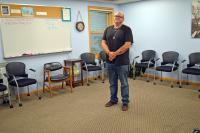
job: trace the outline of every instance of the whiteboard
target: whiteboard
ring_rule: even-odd
[[[51,53],[58,52],[70,51],[72,50],[71,41],[71,23],[69,22],[64,22],[60,19],[44,19],[24,18],[2,18],[0,21],[1,31],[3,46],[4,58],[19,57],[19,56],[32,55]]]

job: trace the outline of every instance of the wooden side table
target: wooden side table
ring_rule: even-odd
[[[81,69],[80,72],[81,76],[81,80],[79,80],[75,81],[74,78],[74,65],[77,63],[79,63],[81,66],[82,67],[83,60],[79,59],[71,59],[67,60],[64,60],[65,67],[66,66],[70,66],[72,70],[72,76],[71,74],[72,78],[72,86],[74,89],[75,85],[76,85],[80,83],[82,84],[83,87],[83,77],[82,68],[79,69]]]

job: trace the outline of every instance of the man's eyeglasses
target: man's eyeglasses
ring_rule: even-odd
[[[123,18],[125,17],[119,16],[113,16],[116,18]]]

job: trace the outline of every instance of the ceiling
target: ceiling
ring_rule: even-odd
[[[87,1],[100,2],[104,2],[118,4],[123,4],[133,2],[142,1],[140,0],[80,0],[83,1]]]

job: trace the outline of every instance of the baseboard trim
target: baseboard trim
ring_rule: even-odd
[[[62,88],[62,85],[56,85],[52,87],[52,89],[54,92],[55,90],[59,90],[59,89],[66,89],[66,87],[68,87],[68,86],[65,86]],[[39,91],[39,97],[41,94],[43,94],[43,93],[49,93],[47,87],[45,88],[45,92],[43,92],[43,88],[38,88],[38,91]],[[35,88],[35,89],[33,89],[32,91],[29,92],[30,95],[37,95],[37,89]],[[20,93],[20,97],[24,97],[27,96],[28,93],[27,92]],[[17,95],[16,96],[17,97]],[[70,87],[69,87],[70,88]],[[73,90],[73,89],[72,90]],[[73,91],[72,91],[73,92]]]
[[[181,80],[182,84],[189,84],[195,86],[200,86],[200,82],[195,82],[191,81]],[[178,80],[170,77],[162,77],[162,80],[165,81],[172,81],[178,83],[176,82],[180,82]],[[52,90],[55,90],[62,89],[62,85],[57,85],[53,87]],[[34,95],[37,94],[37,89],[33,89],[35,90],[30,91],[30,95]],[[91,77],[90,76],[89,80],[94,80],[96,78],[98,80],[99,78],[101,81],[101,77],[100,79],[98,75],[97,77]],[[43,94],[43,88],[39,88],[39,94]],[[28,93],[24,92],[25,93],[20,93],[20,96],[27,96]],[[155,75],[149,74],[149,78],[152,79],[155,77],[153,76]],[[160,76],[156,76],[156,78],[155,76],[156,80],[161,80],[161,77]],[[146,78],[147,76],[146,72],[145,74],[142,74],[142,77]],[[84,83],[85,85],[86,83],[86,78],[83,79]],[[46,89],[45,89],[46,91],[48,90]]]
[[[55,90],[63,89],[62,86],[63,85],[54,85],[56,86],[53,86],[52,90],[56,91]],[[33,90],[29,92],[30,95],[37,95],[37,89],[36,88],[34,89]],[[96,80],[100,79],[101,80],[101,78],[99,78],[99,76],[95,77],[90,77],[87,79],[91,80],[95,80],[96,78]],[[20,97],[28,96],[27,95],[29,93],[26,92],[22,92],[24,93],[20,93]],[[39,90],[38,88],[39,94],[43,94],[43,88],[39,88]],[[87,80],[85,77],[83,80],[83,81],[85,85]],[[45,93],[47,92],[48,94],[47,90],[48,91],[47,87],[46,86]],[[65,88],[67,86],[64,86],[64,90]],[[72,91],[73,93],[73,88]],[[16,96],[17,98],[17,95]]]
[[[189,81],[185,80],[181,80],[181,83],[184,84],[190,84],[194,86],[200,86],[200,82],[194,82],[190,80]],[[179,80],[169,77],[162,77],[163,82],[164,81],[168,81],[179,82]],[[154,75],[150,74],[149,73],[149,78],[154,79]],[[155,76],[156,80],[161,80],[161,77],[159,76]],[[147,74],[143,74],[142,77],[147,77]]]

